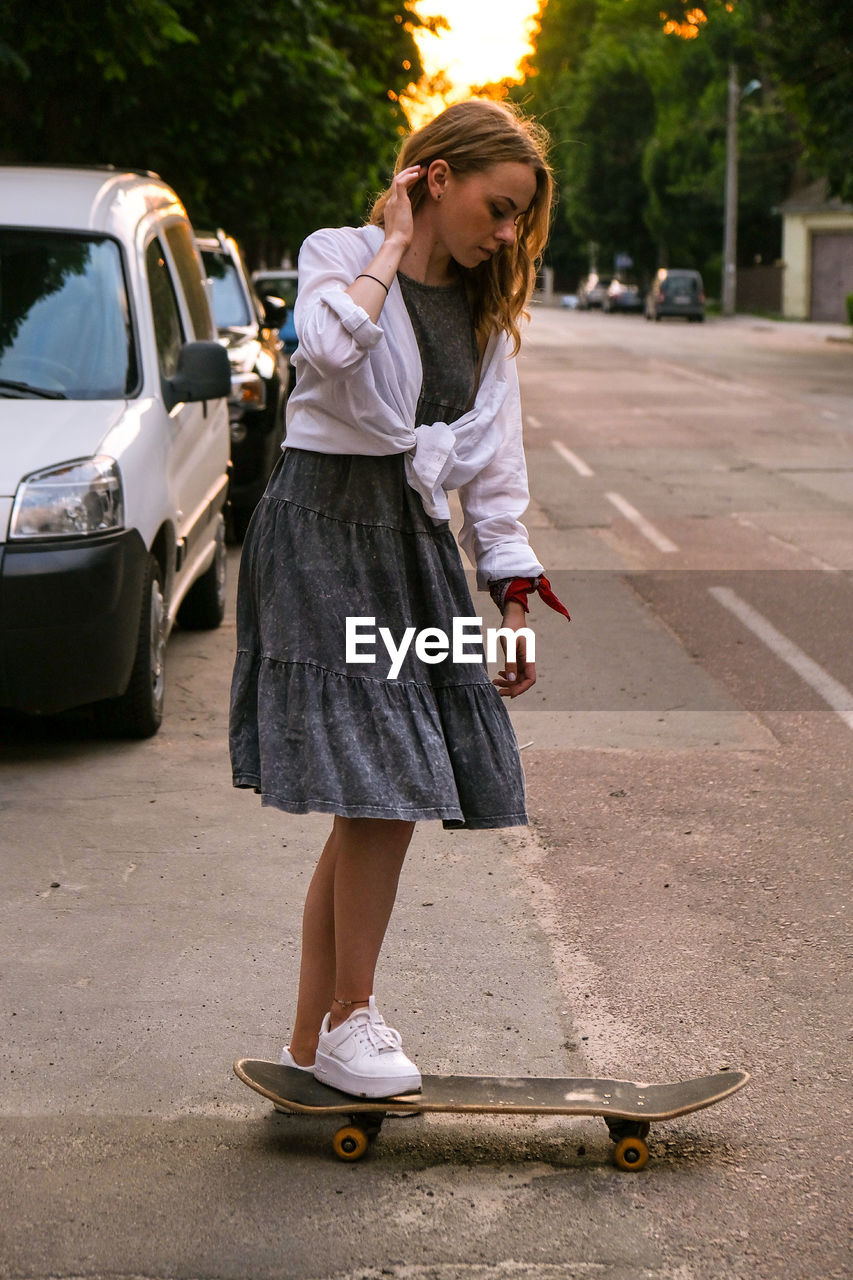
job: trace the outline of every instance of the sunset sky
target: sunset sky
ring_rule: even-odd
[[[449,101],[466,96],[471,87],[516,76],[519,63],[530,49],[529,34],[532,19],[539,11],[539,0],[418,0],[413,7],[424,16],[444,15],[451,27],[436,37],[426,34],[417,37],[422,60],[428,74],[445,73],[453,86]],[[416,125],[413,110],[407,106],[407,113]],[[434,113],[427,108],[427,115]]]

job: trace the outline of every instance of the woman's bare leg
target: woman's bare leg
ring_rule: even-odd
[[[319,860],[307,892],[303,913],[300,975],[295,1024],[290,1048],[296,1063],[307,1066],[314,1062],[320,1025],[334,995],[335,961],[334,884],[337,851],[336,830],[334,826]]]
[[[336,818],[308,890],[303,917],[302,957],[296,1019],[290,1048],[296,1062],[304,1066],[314,1061],[320,1025],[329,1010],[333,1029],[373,993],[376,965],[396,897],[399,877],[415,824],[396,820]],[[333,1003],[334,998],[354,1003],[345,1007]]]

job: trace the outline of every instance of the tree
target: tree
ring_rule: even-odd
[[[533,53],[522,66],[524,81],[510,89],[509,97],[534,114],[549,131],[552,139],[551,163],[554,169],[558,192],[550,239],[544,260],[554,271],[558,287],[570,289],[587,269],[590,248],[574,225],[567,201],[571,153],[576,141],[569,108],[574,80],[589,42],[595,18],[596,0],[542,0]]]
[[[614,252],[628,250],[642,276],[660,265],[694,266],[702,270],[714,290],[721,263],[728,64],[737,60],[745,80],[762,73],[753,46],[751,16],[744,7],[720,4],[709,21],[704,8],[670,4],[661,18],[661,0],[547,0],[540,13],[540,27],[526,80],[516,92],[552,131],[561,197],[552,253],[558,262],[578,261],[588,241],[600,244],[599,267],[609,270]],[[773,261],[780,249],[781,224],[773,209],[786,195],[801,148],[798,130],[770,80],[762,93],[742,106],[740,232],[741,259]]]
[[[757,10],[760,56],[777,85],[783,100],[800,122],[806,146],[805,162],[812,171],[826,175],[831,193],[853,202],[853,11],[844,3],[816,5],[809,0],[750,0]]]
[[[87,0],[60,0],[50,25],[33,23],[25,0],[0,0],[0,64],[6,72],[0,81],[1,158],[6,162],[105,163],[156,170],[179,191],[196,225],[222,226],[243,241],[251,258],[278,261],[285,250],[294,253],[304,236],[321,224],[361,221],[371,196],[386,184],[405,120],[397,98],[422,72],[413,34],[420,21],[403,1],[363,0],[356,8],[341,0],[245,0],[237,7],[222,0],[110,0],[94,8]]]
[[[567,220],[581,239],[598,245],[598,264],[602,273],[613,270],[616,254],[628,253],[641,273],[653,270],[654,247],[644,218],[646,194],[643,178],[643,159],[646,142],[655,124],[654,96],[644,69],[642,44],[631,40],[600,11],[589,45],[574,78],[571,97],[566,107],[566,125],[571,138],[562,146]]]
[[[728,64],[734,60],[739,66],[742,84],[757,79],[761,71],[751,47],[751,35],[742,11],[722,11],[708,28],[699,20],[688,25],[695,34],[679,40],[677,31],[668,32],[659,46],[656,79],[657,124],[646,150],[644,175],[648,192],[647,222],[657,241],[661,265],[679,263],[701,269],[711,290],[716,292],[720,282],[726,138]],[[760,93],[742,101],[740,112],[739,258],[743,264],[776,259],[780,248],[781,224],[774,210],[786,195],[803,146],[795,124],[768,82]]]
[[[710,35],[733,17],[739,21],[742,50],[746,48],[760,69],[760,78],[771,85],[778,102],[798,120],[805,145],[803,160],[814,176],[827,176],[831,193],[853,201],[853,10],[848,3],[816,4],[811,0],[711,0],[698,5],[691,0],[664,0],[664,21],[687,26],[686,13],[703,13],[701,36]]]

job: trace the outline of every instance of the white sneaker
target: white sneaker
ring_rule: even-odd
[[[281,1051],[278,1061],[279,1065],[290,1067],[313,1076],[313,1065],[304,1067],[295,1062],[288,1046],[284,1046]],[[292,1110],[274,1102],[274,1107],[276,1111],[282,1114],[291,1115],[296,1114]]]
[[[327,1014],[321,1028],[314,1070],[317,1080],[343,1091],[361,1097],[378,1098],[419,1091],[421,1087],[421,1075],[415,1065],[402,1051],[400,1034],[388,1026],[378,1012],[371,995],[368,1008],[357,1008],[349,1018],[334,1030],[330,1030],[330,1018]]]
[[[283,1046],[278,1060],[278,1064],[296,1069],[302,1071],[313,1073],[314,1065],[306,1066],[302,1066],[295,1062],[288,1046]]]

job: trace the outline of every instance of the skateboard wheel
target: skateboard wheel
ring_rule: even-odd
[[[362,1158],[368,1149],[369,1142],[367,1134],[361,1129],[349,1124],[336,1132],[333,1139],[333,1149],[338,1158],[347,1161],[356,1161]]]
[[[614,1152],[614,1160],[618,1167],[625,1171],[636,1172],[644,1168],[649,1158],[649,1150],[641,1137],[632,1136],[623,1138],[617,1143]]]

